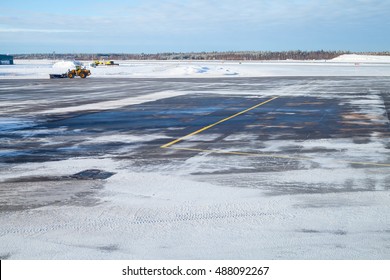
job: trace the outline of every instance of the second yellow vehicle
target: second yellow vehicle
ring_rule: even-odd
[[[96,60],[92,63],[94,63],[94,65],[99,66],[117,66],[120,64],[113,62],[115,61],[110,60],[108,61],[104,61]]]

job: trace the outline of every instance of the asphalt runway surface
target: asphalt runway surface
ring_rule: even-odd
[[[126,164],[126,172],[154,173],[188,177],[199,183],[210,183],[219,186],[259,190],[264,197],[321,194],[383,193],[387,198],[390,187],[390,127],[389,123],[390,105],[390,79],[383,77],[280,77],[274,78],[142,79],[0,80],[0,181],[2,212],[36,209],[50,205],[76,205],[93,206],[99,204],[99,194],[105,187],[104,178],[115,177],[116,171],[109,167],[99,170],[85,168],[57,175],[43,170],[37,176],[23,171],[14,173],[14,167],[77,159],[108,159]],[[293,206],[301,209],[342,207],[346,199],[304,197]],[[37,193],[27,188],[38,184],[52,191]],[[350,203],[359,208],[369,206],[373,202],[368,200]],[[315,230],[304,228],[297,232],[316,234]],[[374,256],[389,256],[387,250]],[[58,182],[66,184],[65,192]],[[336,235],[344,230],[335,229]]]
[[[160,147],[170,140],[177,139],[229,117],[234,117],[196,135],[196,140],[189,137],[190,149],[174,152],[179,157],[188,153],[198,153],[202,150],[233,150],[239,152],[255,152],[261,149],[264,141],[275,140],[295,141],[296,145],[286,147],[275,154],[285,155],[287,160],[299,160],[299,156],[316,150],[302,150],[300,144],[311,140],[342,139],[351,139],[353,143],[368,143],[376,140],[385,141],[389,138],[388,111],[389,107],[388,79],[362,78],[260,78],[238,79],[194,79],[185,80],[159,79],[155,80],[141,79],[122,80],[26,81],[21,80],[1,81],[0,87],[2,105],[0,117],[18,119],[22,124],[9,127],[4,127],[0,131],[2,140],[1,149],[10,153],[3,152],[0,157],[1,163],[18,163],[61,159],[79,156],[94,156],[111,154],[115,157],[127,156],[115,152],[132,144],[113,141],[106,143],[95,143],[80,145],[84,139],[113,134],[147,135],[159,132],[166,134],[164,138],[145,143],[137,141],[136,152],[131,153],[135,158],[144,156],[146,161],[168,156]],[[56,114],[38,114],[46,109],[60,108],[65,106],[104,102],[131,96],[138,96],[164,90],[189,92],[188,94],[135,105],[125,106],[109,110],[89,110]],[[371,114],[362,112],[358,104],[347,104],[352,100],[368,107],[371,103],[374,89],[381,103],[379,107],[380,111]],[[357,165],[377,167],[388,167],[388,155],[384,154],[383,157],[371,162],[363,157],[354,160]],[[290,93],[278,95],[278,87],[287,87],[292,85],[297,87]],[[239,134],[250,136],[237,141],[225,140]],[[42,146],[42,139],[47,140],[63,137],[64,141],[55,141],[51,144],[46,142]],[[317,147],[319,154],[336,151]],[[264,101],[268,102],[252,110],[246,110]],[[173,145],[168,148],[179,148],[181,145]],[[374,104],[371,109],[377,109],[379,104]],[[179,144],[189,143],[184,138]],[[316,83],[320,83],[321,89],[317,89]],[[210,136],[219,135],[210,141]],[[262,91],[268,94],[262,97]],[[330,86],[325,86],[328,79]],[[368,99],[367,106],[363,101]],[[276,93],[270,95],[271,90]]]

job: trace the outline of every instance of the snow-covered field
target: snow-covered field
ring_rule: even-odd
[[[91,79],[48,81],[0,80],[0,219],[0,259],[390,259],[390,153],[388,107],[390,64],[383,59],[378,63],[346,55],[331,62],[120,62],[120,66],[93,68]],[[45,78],[54,71],[53,61],[16,61],[16,66],[0,66],[0,78]],[[164,150],[161,145],[276,96],[278,98],[242,116],[192,136]],[[92,169],[112,172],[113,176],[105,179],[85,180],[76,176],[79,172]],[[92,80],[96,77],[151,78],[147,80],[139,79]],[[278,78],[245,79],[254,76],[300,76],[296,78]],[[170,79],[170,78],[218,77],[214,79]],[[232,81],[228,76],[243,77]]]
[[[326,61],[117,61],[120,66],[99,66],[95,68],[89,66],[92,61],[83,61],[82,63],[93,72],[90,78],[167,78],[222,77],[258,77],[281,76],[390,76],[390,57],[380,56],[344,55],[332,60]],[[15,60],[15,65],[11,66],[0,66],[0,79],[48,79],[50,74],[60,74],[65,73],[67,69],[71,68],[72,63],[52,60]]]

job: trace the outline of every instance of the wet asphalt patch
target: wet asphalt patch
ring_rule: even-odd
[[[70,178],[72,178],[80,180],[93,180],[100,179],[100,180],[109,178],[115,174],[114,172],[109,172],[97,169],[90,169],[82,171],[70,176]]]
[[[31,176],[21,177],[10,179],[3,181],[6,183],[15,183],[20,182],[18,183],[29,182],[40,182],[47,181],[45,182],[53,181],[76,180],[102,180],[107,179],[116,174],[117,173],[96,169],[88,169],[71,175],[55,176]]]

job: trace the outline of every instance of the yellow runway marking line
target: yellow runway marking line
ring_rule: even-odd
[[[173,147],[170,149],[178,150],[191,151],[209,153],[225,154],[230,155],[240,155],[256,157],[264,157],[275,158],[290,159],[302,161],[306,160],[315,160],[313,159],[315,158],[302,156],[303,157],[292,156],[286,155],[268,154],[264,154],[245,152],[234,151],[214,150],[207,149],[191,148],[185,148]],[[390,163],[382,163],[368,162],[346,161],[338,160],[334,160],[334,162],[361,165],[371,166],[386,167],[390,167]]]
[[[202,128],[189,134],[179,138],[175,140],[161,146],[161,148],[168,148],[175,144],[184,140],[185,139],[200,133],[213,127],[217,125],[227,121],[245,113],[263,105],[274,100],[278,98],[279,97],[274,97],[270,99],[260,103],[256,105],[237,113],[233,115],[223,119],[217,122]]]

